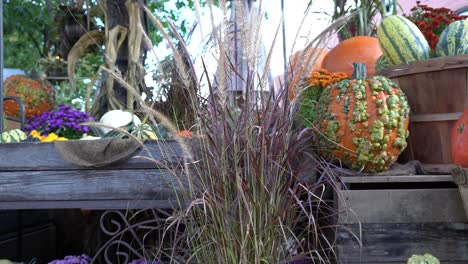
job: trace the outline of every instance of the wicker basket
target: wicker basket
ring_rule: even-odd
[[[451,129],[464,110],[468,108],[468,55],[459,55],[461,56],[444,57],[418,61],[413,62],[388,68],[379,73],[390,78],[397,83],[407,96],[411,109],[410,124],[409,128],[410,134],[407,148],[400,157],[400,161],[418,160],[426,164],[440,164],[444,165],[451,164],[452,160],[450,143]]]

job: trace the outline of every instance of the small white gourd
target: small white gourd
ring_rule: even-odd
[[[126,126],[127,125],[131,122],[132,122],[132,120],[135,125],[141,124],[141,120],[135,115],[129,112],[120,110],[111,110],[103,115],[99,121],[100,123],[117,128]],[[112,129],[101,127],[100,129],[104,134],[110,131]]]

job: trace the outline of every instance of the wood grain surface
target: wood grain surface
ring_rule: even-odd
[[[53,143],[11,143],[7,144],[0,144],[0,172],[5,171],[25,171],[76,170],[84,170],[88,168],[78,166],[67,162],[61,159],[58,153],[55,149]],[[118,164],[112,165],[113,169],[130,168],[156,168],[157,164],[148,159],[152,159],[160,162],[167,161],[175,161],[183,156],[180,145],[174,141],[149,141],[145,143],[145,147],[137,151],[134,157]]]
[[[114,165],[98,168],[81,167],[62,160],[56,151],[53,143],[22,143],[0,144],[0,209],[31,209],[64,208],[115,209],[158,207],[163,208],[177,206],[175,192],[180,193],[182,188],[179,184],[183,185],[187,182],[179,178],[176,182],[174,176],[165,169],[170,167],[183,156],[179,144],[174,141],[150,141],[145,143],[145,147],[136,152],[134,157]]]
[[[351,225],[343,226],[340,230],[338,236],[338,253],[340,257],[341,263],[405,263],[410,256],[414,254],[422,255],[426,253],[429,253],[435,256],[443,263],[468,263],[468,223],[424,223],[402,224],[383,224],[375,223],[373,224]],[[361,248],[355,237],[361,235],[360,240],[362,244]]]
[[[388,68],[380,73],[398,84],[408,99],[410,109],[410,119],[408,145],[407,149],[403,152],[400,158],[401,161],[418,160],[426,164],[448,164],[452,163],[450,142],[451,132],[458,116],[468,108],[468,55],[445,57],[422,60]]]

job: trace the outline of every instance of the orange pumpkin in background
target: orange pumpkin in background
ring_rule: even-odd
[[[290,60],[290,64],[288,72],[288,79],[290,83],[288,85],[289,98],[292,100],[295,97],[300,79],[303,78],[308,79],[314,71],[322,68],[322,63],[324,59],[328,52],[328,49],[314,48],[310,48],[305,51],[304,50],[300,50],[296,52],[291,56]]]
[[[354,62],[366,64],[367,72],[367,76],[371,76],[375,75],[375,66],[378,59],[382,54],[379,44],[378,38],[367,36],[358,36],[347,39],[341,42],[326,55],[321,66],[325,69],[331,72],[343,72],[351,76],[353,73],[353,64]]]
[[[464,168],[468,168],[468,109],[466,109],[462,115],[458,120],[455,125],[452,129],[451,141],[452,157],[455,164]]]
[[[19,75],[13,75],[4,80],[4,96],[12,96],[19,97],[24,104],[26,109],[25,115],[27,119],[45,112],[53,110],[55,103],[55,94],[52,85],[46,81],[39,80],[35,80]],[[17,103],[11,100],[4,101],[4,111],[6,115],[19,117],[19,107]]]

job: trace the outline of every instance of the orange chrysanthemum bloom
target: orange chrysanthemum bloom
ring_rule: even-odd
[[[321,69],[313,72],[309,80],[309,84],[310,86],[314,86],[321,87],[322,89],[333,83],[340,81],[344,79],[349,79],[349,77],[346,73],[340,72],[329,72],[329,71],[325,69]]]

